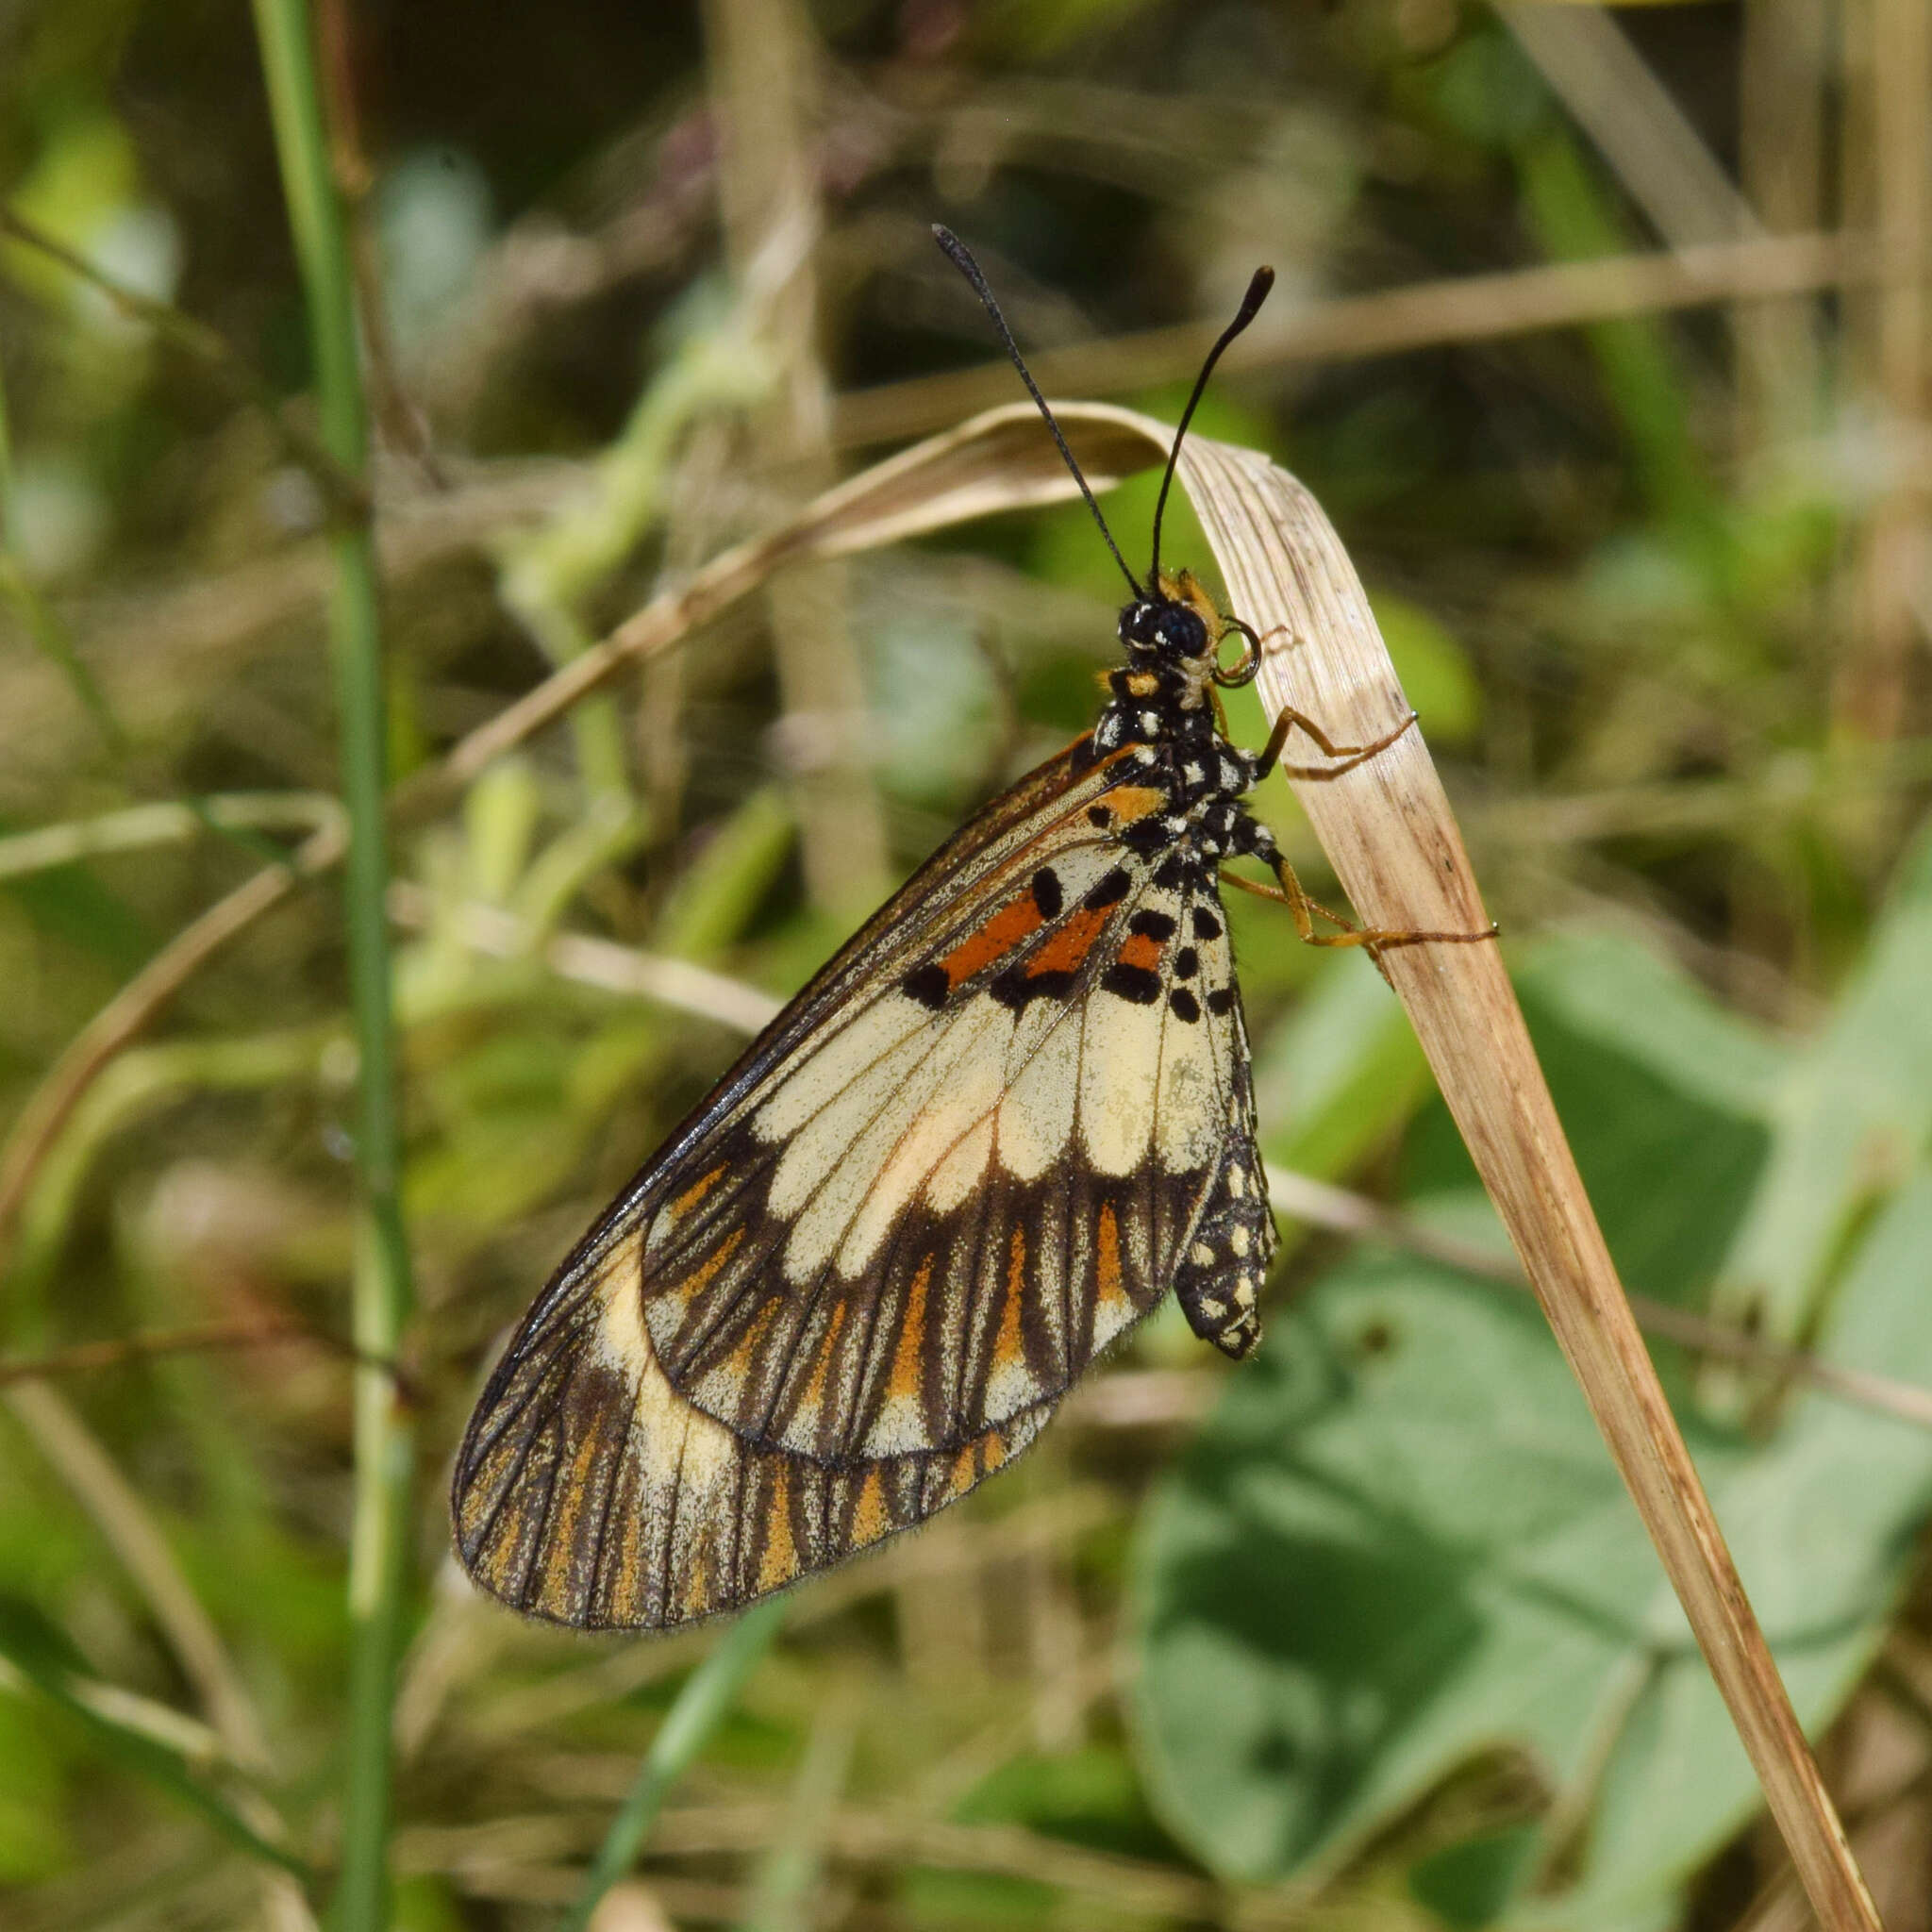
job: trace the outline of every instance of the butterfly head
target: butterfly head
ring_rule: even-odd
[[[1137,598],[1123,608],[1118,626],[1119,638],[1133,658],[1177,663],[1211,660],[1225,625],[1210,597],[1189,571],[1171,575],[1163,572],[1155,583],[1155,595]]]
[[[1122,609],[1117,632],[1132,665],[1150,671],[1165,669],[1174,675],[1184,708],[1200,704],[1214,674],[1220,643],[1228,625],[1193,575],[1184,570],[1172,575],[1163,573],[1154,580],[1154,595],[1137,598]]]

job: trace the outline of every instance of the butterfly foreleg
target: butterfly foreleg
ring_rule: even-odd
[[[1276,719],[1266,744],[1254,764],[1254,778],[1257,784],[1274,769],[1291,731],[1299,727],[1329,759],[1341,761],[1322,766],[1283,765],[1282,769],[1290,777],[1321,780],[1336,778],[1396,742],[1417,721],[1417,714],[1411,709],[1400,724],[1381,737],[1364,745],[1335,744],[1309,717],[1291,708],[1283,710]]]
[[[1299,938],[1307,944],[1324,947],[1363,947],[1374,958],[1384,949],[1430,941],[1467,943],[1495,939],[1498,929],[1493,923],[1484,931],[1473,933],[1363,927],[1324,907],[1306,891],[1269,827],[1255,819],[1242,818],[1241,853],[1260,858],[1275,874],[1278,884],[1273,887],[1224,870],[1222,881],[1250,893],[1289,907]],[[1314,922],[1317,916],[1338,929],[1332,932],[1317,931]]]

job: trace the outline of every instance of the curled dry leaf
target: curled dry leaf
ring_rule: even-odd
[[[1879,1923],[1640,1336],[1585,1194],[1496,947],[1467,945],[1392,949],[1382,961],[1649,1531],[1740,1733],[1813,1907],[1831,1932],[1877,1927]],[[908,449],[824,492],[781,527],[723,554],[468,737],[395,801],[418,816],[615,675],[668,650],[784,565],[863,551],[998,510],[1067,500],[1076,491],[1029,403],[1013,403]],[[1183,452],[1179,477],[1206,530],[1237,612],[1268,641],[1257,685],[1272,715],[1290,704],[1318,719],[1336,742],[1370,742],[1399,724],[1408,709],[1357,577],[1334,530],[1307,491],[1260,454],[1193,438]],[[1475,931],[1487,922],[1453,813],[1417,731],[1332,781],[1297,783],[1301,802],[1360,918],[1383,928]],[[294,863],[258,874],[189,927],[89,1026],[31,1102],[0,1166],[0,1231],[87,1083],[157,1015],[189,974],[290,890],[293,877],[335,863],[340,844],[317,834]],[[1160,461],[1172,437],[1169,425],[1112,406],[1068,404],[1057,410],[1067,440],[1097,491]]]
[[[1497,947],[1441,944],[1387,951],[1380,963],[1409,1016],[1443,1095],[1645,1524],[1745,1745],[1814,1909],[1832,1930],[1878,1926],[1874,1907],[1645,1348],[1569,1149]],[[1271,717],[1291,703],[1318,719],[1336,742],[1373,742],[1409,711],[1358,579],[1330,523],[1303,486],[1258,453],[1191,439],[1182,457],[1181,478],[1211,543],[1236,610],[1270,642],[1257,683]],[[1297,795],[1362,922],[1391,930],[1480,931],[1487,919],[1449,804],[1419,732],[1411,730],[1382,753],[1329,781],[1296,783]]]

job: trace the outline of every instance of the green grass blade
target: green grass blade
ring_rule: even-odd
[[[671,1789],[729,1710],[742,1684],[774,1641],[786,1611],[783,1598],[759,1603],[727,1629],[711,1653],[686,1682],[644,1756],[636,1781],[611,1824],[576,1901],[561,1924],[560,1932],[585,1932],[600,1899],[629,1869]]]
[[[228,1841],[250,1856],[287,1871],[307,1887],[315,1875],[302,1859],[259,1833],[219,1790],[193,1774],[180,1753],[156,1737],[114,1719],[98,1707],[105,1699],[83,1673],[63,1633],[24,1599],[0,1597],[0,1655],[18,1678],[72,1717],[92,1735],[104,1759],[142,1778],[198,1815]]]
[[[356,1378],[354,1523],[349,1582],[351,1622],[342,1857],[335,1916],[342,1932],[377,1932],[387,1918],[391,1708],[404,1615],[414,1458],[413,1431],[386,1362],[394,1357],[410,1304],[410,1270],[398,1194],[400,1150],[395,1112],[390,954],[386,916],[386,691],[374,545],[367,515],[339,517],[332,531],[331,642],[338,703],[343,799],[351,821],[345,891],[351,999],[360,1070],[356,1156],[359,1212],[353,1291],[353,1333],[365,1360]],[[284,187],[307,302],[324,444],[330,458],[360,485],[367,466],[369,435],[345,227],[331,162],[307,0],[255,0],[254,12]]]

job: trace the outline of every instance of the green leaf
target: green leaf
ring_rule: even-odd
[[[1123,1857],[1171,1857],[1174,1844],[1149,1812],[1133,1762],[1118,1745],[1094,1745],[1056,1756],[1024,1756],[1009,1760],[981,1781],[955,1807],[951,1817],[958,1824],[1009,1824]]]
[[[1789,1066],[1789,1055],[1757,1029],[1721,1007],[1672,961],[1613,928],[1563,932],[1542,941],[1514,967],[1518,990],[1572,1031],[1649,1069],[1684,1095],[1699,1098],[1743,1118],[1768,1118]]]
[[[1533,1303],[1413,1260],[1363,1257],[1328,1278],[1230,1391],[1147,1516],[1138,1572],[1140,1718],[1159,1811],[1188,1844],[1231,1877],[1269,1880],[1341,1857],[1457,1764],[1501,1743],[1524,1749],[1554,1784],[1599,1800],[1567,1924],[1595,1924],[1683,1880],[1757,1803],[1757,1783],[1591,1420]],[[1810,1396],[1764,1450],[1692,1435],[1699,1463],[1802,1717],[1814,1726],[1831,1717],[1881,1637],[1932,1491],[1932,1439],[1890,1418]],[[1932,1238],[1932,1179],[1895,1205],[1857,1259],[1828,1355],[1920,1380],[1932,1374],[1932,1321],[1915,1286]]]
[[[1802,1331],[1858,1222],[1932,1141],[1932,1002],[1927,1001],[1927,960],[1932,958],[1932,834],[1922,837],[1903,864],[1864,960],[1817,1041],[1791,1066],[1774,1102],[1774,1138],[1749,1218],[1725,1259],[1712,1308],[1735,1320],[1753,1319],[1772,1335],[1788,1338]]]
[[[1684,1879],[1757,1804],[1757,1787],[1717,1694],[1572,1380],[1531,1302],[1412,1260],[1360,1258],[1312,1293],[1291,1328],[1241,1375],[1147,1516],[1138,1567],[1139,1715],[1156,1804],[1171,1826],[1219,1872],[1261,1882],[1336,1862],[1457,1765],[1498,1745],[1524,1750],[1556,1788],[1598,1803],[1560,1923],[1607,1926]],[[1827,1721],[1879,1641],[1932,1489],[1932,1440],[1895,1421],[1812,1396],[1763,1450],[1693,1434],[1699,1462],[1803,1718]],[[1932,1375],[1932,1319],[1910,1286],[1932,1234],[1932,1180],[1899,1203],[1861,1255],[1831,1355],[1909,1376]]]
[[[1485,1924],[1532,1872],[1561,1871],[1572,1888],[1557,1900],[1516,1900],[1510,1923],[1615,1932],[1644,1924],[1757,1802],[1757,1787],[1725,1712],[1563,1361],[1531,1302],[1417,1260],[1361,1255],[1321,1283],[1228,1391],[1191,1455],[1151,1504],[1136,1557],[1139,1710],[1151,1791],[1166,1823],[1227,1875],[1262,1880],[1334,1866],[1459,1765],[1500,1748],[1524,1753],[1587,1829],[1500,1875],[1503,1851],[1433,1846],[1415,1881],[1445,1923]],[[1582,934],[1540,951],[1524,977],[1525,1008],[1607,1235],[1633,1284],[1687,1297],[1723,1253],[1753,1196],[1769,1137],[1759,1110],[1778,1087],[1766,1043],[1722,1015],[1682,976],[1619,941]],[[1757,1444],[1687,1420],[1686,1430],[1802,1718],[1828,1722],[1879,1642],[1932,1495],[1932,1438],[1892,1419],[1814,1394],[1796,1401],[1774,1435]],[[1842,1281],[1818,1344],[1828,1358],[1909,1379],[1932,1380],[1932,1306],[1923,1294],[1923,1256],[1932,1249],[1932,1177],[1922,1174],[1842,1241]],[[1463,1227],[1489,1213],[1440,1109],[1433,1108],[1410,1146],[1412,1177]]]
[[[1344,1173],[1388,1140],[1431,1089],[1426,1064],[1403,1009],[1381,979],[1357,959],[1344,958],[1324,964],[1291,1018],[1273,1032],[1256,1056],[1257,1107],[1267,1156],[1293,1169],[1325,1179]]]
[[[1528,1826],[1516,1826],[1498,1831],[1477,1833],[1419,1861],[1410,1871],[1410,1890],[1451,1932],[1479,1932],[1500,1914],[1538,1850],[1538,1834]]]

